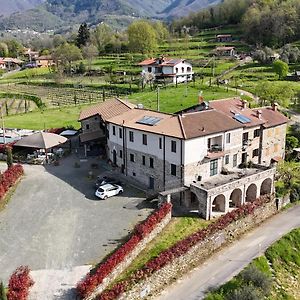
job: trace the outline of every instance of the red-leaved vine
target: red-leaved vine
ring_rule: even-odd
[[[86,275],[86,277],[77,284],[77,293],[83,298],[87,296],[93,292],[99,284],[101,284],[106,277],[122,262],[123,262],[127,255],[131,253],[135,248],[139,242],[143,240],[166,216],[171,210],[172,205],[168,203],[164,203],[160,208],[153,213],[142,223],[137,225],[134,230],[129,240],[126,242],[119,248],[93,271]]]
[[[253,202],[244,205],[222,216],[205,228],[200,230],[199,231],[176,243],[176,244],[160,253],[159,255],[148,262],[140,269],[131,274],[129,278],[115,284],[111,289],[103,291],[96,299],[99,300],[112,300],[118,298],[123,293],[136,283],[146,278],[156,271],[161,269],[166,265],[170,263],[175,259],[185,254],[194,246],[198,243],[205,240],[208,237],[224,229],[230,224],[235,221],[243,218],[249,215],[252,215],[256,209],[262,206],[269,201],[269,196],[262,196]]]
[[[16,164],[17,165],[13,165],[5,171],[0,175],[0,202],[11,187],[15,184],[18,179],[23,175],[24,171],[22,165]]]
[[[7,296],[8,300],[27,300],[29,293],[29,289],[33,286],[34,282],[30,276],[30,269],[26,266],[19,266],[21,267],[17,268],[11,276],[9,280],[8,288],[9,290]]]

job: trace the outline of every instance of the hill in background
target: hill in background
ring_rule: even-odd
[[[86,22],[90,24],[98,24],[101,22],[105,22],[115,27],[125,27],[136,18],[156,18],[167,19],[186,15],[193,11],[212,5],[219,3],[221,0],[159,0],[155,1],[149,0],[27,0],[23,1],[19,0],[13,0],[8,2],[5,0],[0,0],[0,5],[4,7],[5,16],[0,17],[0,30],[13,29],[22,29],[27,28],[38,31],[58,29],[64,26],[71,26]],[[18,11],[9,16],[6,14]],[[25,10],[32,7],[34,9]]]

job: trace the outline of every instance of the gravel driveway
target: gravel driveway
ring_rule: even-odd
[[[0,278],[6,281],[11,273],[20,265],[28,265],[32,270],[47,269],[63,269],[97,262],[116,247],[118,243],[138,221],[143,220],[149,214],[150,209],[144,208],[144,193],[128,185],[124,185],[124,194],[105,200],[97,200],[94,195],[94,180],[88,179],[88,173],[90,169],[91,161],[82,161],[79,168],[74,168],[74,158],[63,159],[59,167],[51,166],[25,166],[25,176],[18,186],[8,205],[0,214]],[[97,175],[103,171],[105,166],[100,166]]]

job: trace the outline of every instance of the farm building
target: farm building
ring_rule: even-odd
[[[216,36],[216,41],[219,42],[232,42],[232,35],[230,34],[221,34]]]
[[[235,47],[229,46],[222,46],[220,47],[216,47],[214,51],[214,52],[217,56],[234,57],[236,54]]]

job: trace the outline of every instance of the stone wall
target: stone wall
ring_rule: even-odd
[[[174,261],[156,272],[144,281],[137,284],[129,291],[123,294],[120,299],[125,300],[156,299],[158,294],[167,286],[198,265],[211,255],[213,251],[215,251],[221,247],[231,242],[247,231],[253,228],[260,223],[276,213],[277,209],[274,201],[267,204],[263,207],[257,209],[253,215],[250,215],[229,225],[226,229],[222,230],[196,245],[192,248],[184,255],[178,258],[174,259]]]
[[[138,244],[133,251],[129,254],[127,256],[123,261],[123,262],[118,265],[110,275],[110,276],[106,277],[103,281],[92,294],[84,299],[85,300],[91,300],[93,299],[104,290],[125,270],[146,246],[149,242],[157,236],[170,221],[171,219],[171,212],[169,212],[163,220],[158,224],[154,230],[150,233],[141,241]]]

